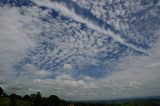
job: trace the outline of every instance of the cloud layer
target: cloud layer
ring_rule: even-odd
[[[59,1],[55,0],[52,1],[48,0],[32,0],[32,5],[21,6],[13,5],[16,0],[13,0],[11,4],[6,4],[0,5],[0,68],[0,85],[3,86],[7,93],[11,93],[15,92],[22,95],[27,94],[34,93],[39,90],[44,95],[49,95],[54,94],[64,99],[71,100],[94,100],[115,99],[133,97],[160,96],[159,88],[160,89],[159,81],[160,75],[159,69],[160,63],[160,57],[159,53],[160,48],[159,39],[160,18],[159,13],[159,2],[147,2],[145,5],[141,3],[141,0],[131,2],[125,1],[121,3],[117,1],[108,0],[110,1],[103,0],[91,2],[88,0],[80,1],[82,0],[71,0],[69,4],[64,0]],[[21,0],[18,5],[23,4]],[[85,13],[91,14],[90,16],[86,14]],[[143,26],[144,29],[140,28]]]

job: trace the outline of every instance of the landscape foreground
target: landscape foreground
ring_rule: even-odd
[[[131,99],[114,100],[110,100],[94,101],[67,101],[63,100],[58,97],[54,95],[52,95],[48,97],[42,97],[40,92],[38,92],[35,94],[28,95],[22,96],[17,95],[13,93],[14,94],[8,95],[5,92],[4,93],[2,88],[0,88],[0,106],[160,106],[160,98],[158,97],[147,98]]]

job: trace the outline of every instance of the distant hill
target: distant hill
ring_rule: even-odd
[[[95,104],[105,106],[160,106],[160,97],[158,96],[151,96],[147,97],[136,97],[124,99],[110,100],[96,100],[80,101],[71,101],[71,103],[78,104]]]

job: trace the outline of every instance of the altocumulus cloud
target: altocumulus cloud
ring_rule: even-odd
[[[14,92],[21,95],[33,93],[39,91],[44,95],[54,94],[64,99],[71,100],[80,100],[115,99],[133,97],[160,96],[159,88],[160,89],[159,79],[160,77],[160,51],[159,34],[160,34],[158,25],[159,21],[155,22],[151,19],[159,18],[158,9],[156,8],[160,3],[157,3],[153,9],[145,13],[146,22],[153,27],[152,31],[147,24],[145,28],[148,32],[139,33],[140,32],[135,24],[128,24],[130,23],[134,23],[135,17],[132,19],[126,19],[127,16],[131,17],[130,14],[141,11],[141,9],[146,8],[153,5],[153,3],[145,7],[141,8],[140,2],[136,3],[124,2],[128,12],[123,8],[119,2],[119,5],[114,6],[112,11],[109,7],[107,10],[103,8],[105,4],[114,4],[114,1],[110,0],[109,1],[103,0],[100,2],[94,1],[92,4],[90,1],[74,0],[69,1],[73,5],[69,8],[68,4],[65,1],[55,2],[48,0],[31,0],[37,5],[19,7],[8,5],[4,5],[0,7],[0,67],[0,85],[2,85],[7,93],[12,93]],[[114,29],[110,27],[104,28],[104,24],[98,24],[97,20],[106,24],[114,27]],[[87,16],[80,13],[85,11],[84,10],[89,11],[92,17]],[[147,39],[148,33],[153,34],[153,38]],[[82,9],[84,11],[77,12],[76,8]],[[144,25],[143,23],[139,23],[139,25]],[[123,34],[128,36],[122,37]],[[134,11],[133,8],[138,7]],[[156,40],[152,39],[156,36]],[[139,16],[139,19],[144,17]],[[148,46],[149,49],[144,49]],[[150,55],[144,55],[145,53]]]

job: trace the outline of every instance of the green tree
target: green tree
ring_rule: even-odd
[[[0,96],[2,96],[4,92],[3,91],[2,87],[0,87]]]
[[[34,106],[42,106],[42,97],[40,93],[41,92],[37,92],[37,94],[33,95],[33,98]]]
[[[12,94],[9,96],[10,100],[10,106],[16,106],[16,94]]]
[[[23,100],[29,102],[31,102],[32,99],[31,98],[29,95],[25,95],[24,97],[23,95]]]
[[[4,91],[3,96],[4,97],[8,97],[8,96]]]
[[[47,100],[48,106],[59,106],[61,102],[61,101],[57,96],[53,95],[49,96],[49,98]]]

